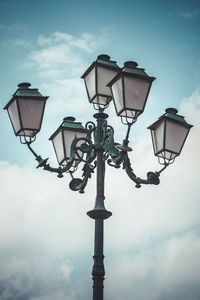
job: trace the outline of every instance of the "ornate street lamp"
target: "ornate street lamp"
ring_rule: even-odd
[[[143,68],[137,68],[138,64],[132,61],[124,62],[124,68],[107,84],[111,89],[115,105],[116,112],[118,116],[124,117],[127,121],[131,119],[136,120],[137,118],[144,110],[147,99],[152,83],[156,78],[148,76]]]
[[[103,228],[104,220],[110,217],[113,214],[105,208],[104,201],[104,183],[106,163],[111,166],[117,168],[123,167],[130,179],[135,182],[135,187],[140,188],[142,184],[159,184],[159,177],[162,171],[169,165],[174,162],[175,158],[180,154],[190,129],[193,126],[186,122],[182,116],[178,115],[176,109],[167,109],[165,114],[149,127],[151,131],[155,156],[159,157],[159,163],[164,165],[160,171],[156,172],[147,172],[147,179],[140,178],[133,172],[129,158],[128,152],[133,150],[129,147],[129,134],[133,124],[144,110],[147,99],[152,83],[155,78],[147,75],[143,69],[137,67],[137,63],[133,62],[126,62],[121,70],[117,65],[115,61],[111,61],[109,56],[105,55],[100,55],[97,59],[89,68],[82,77],[84,79],[89,100],[98,111],[94,116],[96,123],[90,121],[86,123],[85,128],[72,117],[65,118],[60,126],[50,138],[53,144],[59,166],[55,168],[51,167],[47,162],[48,158],[44,159],[34,151],[31,145],[40,129],[45,105],[47,97],[43,97],[36,89],[30,89],[30,84],[26,83],[22,83],[9,102],[5,107],[8,112],[15,134],[20,137],[20,141],[26,144],[39,163],[37,167],[41,167],[45,170],[56,173],[59,178],[63,177],[63,173],[70,173],[72,179],[69,185],[70,189],[83,193],[88,181],[95,169],[97,175],[96,196],[94,208],[86,214],[90,217],[95,220],[94,257],[94,263],[92,271],[93,287],[93,300],[103,300],[103,284],[105,273],[103,259],[104,261],[103,248]],[[108,115],[103,112],[113,98],[114,100],[117,115],[122,118],[122,122],[128,125],[126,134],[122,144],[114,142],[114,130],[107,122]],[[73,175],[82,161],[83,165],[83,174],[82,178],[74,178]]]
[[[183,116],[177,115],[177,110],[173,108],[167,108],[165,114],[160,117],[159,120],[154,123],[151,126],[147,127],[151,130],[154,153],[159,159],[160,163],[171,164],[178,155],[180,154],[189,132],[192,126],[185,121]]]
[[[65,166],[69,162],[71,151],[71,145],[74,139],[77,138],[86,137],[86,131],[80,122],[75,122],[75,118],[73,117],[67,117],[63,119],[63,122],[53,135],[48,139],[52,141],[56,155],[58,163],[61,166]],[[74,159],[74,165],[75,167],[79,163],[81,158],[80,157],[76,155]]]
[[[30,88],[31,84],[27,83],[21,83],[11,99],[8,103],[3,109],[7,109],[14,131],[16,136],[20,136],[33,137],[40,131],[42,120],[44,112],[46,101],[49,98],[43,96],[39,93],[38,89],[34,89]]]
[[[118,66],[115,61],[111,61],[109,56],[107,55],[99,55],[96,61],[91,64],[91,65],[82,76],[81,78],[83,78],[85,82],[86,89],[89,101],[90,102],[94,104],[103,106],[107,106],[112,99],[112,97],[110,89],[107,85],[115,76],[120,70]]]

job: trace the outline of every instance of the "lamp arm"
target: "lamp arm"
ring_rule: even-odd
[[[73,163],[73,160],[70,160],[68,164],[64,167],[63,168],[61,167],[55,168],[51,167],[48,163],[47,164],[48,158],[44,159],[34,151],[30,144],[32,143],[30,142],[26,142],[26,146],[27,145],[29,149],[35,157],[37,162],[39,163],[37,167],[37,168],[42,167],[43,167],[44,170],[56,173],[58,173],[58,175],[56,175],[60,178],[63,177],[62,173],[67,172],[71,167]]]
[[[160,175],[169,165],[170,164],[165,162],[164,165],[164,167],[159,171],[155,172],[159,177]]]
[[[132,169],[130,161],[127,154],[124,157],[123,166],[123,170],[124,168],[126,172],[130,179],[136,183],[135,187],[140,188],[141,186],[141,184],[151,184],[158,185],[160,181],[159,178],[160,173],[161,172],[165,169],[163,168],[160,172],[149,172],[147,174],[147,179],[143,179],[139,177],[136,176]]]

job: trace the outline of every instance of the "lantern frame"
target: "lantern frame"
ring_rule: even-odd
[[[18,84],[18,88],[16,92],[13,95],[11,99],[4,108],[5,109],[7,110],[13,129],[16,136],[33,137],[40,131],[42,123],[45,108],[46,102],[46,101],[49,97],[48,96],[44,96],[35,88],[29,88],[32,84],[25,82]],[[39,126],[36,128],[25,126],[23,124],[24,121],[20,105],[21,100],[27,101],[31,100],[38,101],[43,101],[43,105],[41,115],[40,114]],[[19,127],[17,131],[14,124],[15,122],[9,111],[9,106],[15,102],[16,104],[16,116],[15,114],[16,119],[16,123],[18,123]]]
[[[136,62],[132,61],[128,61],[124,63],[124,67],[121,70],[108,84],[111,90],[112,95],[117,116],[125,117],[127,120],[127,118],[131,118],[136,120],[139,115],[144,111],[147,100],[151,88],[152,82],[157,78],[148,76],[144,69],[142,68],[137,68],[138,64]],[[149,85],[145,96],[143,100],[143,104],[142,109],[139,109],[135,107],[129,107],[127,103],[131,103],[133,101],[127,101],[126,96],[126,92],[125,81],[127,78],[139,80],[141,82],[147,82]],[[121,84],[122,92],[121,90],[122,100],[122,109],[118,110],[116,97],[114,97],[113,86],[118,80],[121,80]],[[127,113],[130,112],[130,114]]]
[[[179,156],[182,150],[190,130],[193,126],[194,125],[189,124],[185,121],[184,116],[178,115],[178,110],[174,108],[168,108],[165,110],[165,114],[162,115],[158,120],[148,127],[151,131],[152,142],[155,156],[157,156],[159,160],[159,161],[162,165],[162,163],[159,159],[163,159],[165,164],[173,163],[176,157]],[[187,129],[187,131],[180,147],[178,151],[171,150],[167,148],[166,149],[167,129],[168,131],[167,121],[172,123],[177,124]],[[157,150],[156,139],[154,134],[155,130],[162,124],[163,124],[163,130],[162,141],[161,145],[162,145],[160,150]],[[170,157],[166,157],[166,153],[170,153]]]
[[[116,74],[106,82],[104,88],[106,88],[108,83],[121,69],[116,63],[116,61],[114,61],[110,60],[110,56],[103,54],[98,56],[96,61],[94,61],[81,77],[82,78],[84,79],[86,89],[89,102],[97,105],[108,106],[110,102],[112,99],[112,95],[108,88],[108,93],[102,92],[101,93],[100,86],[100,82],[98,72],[98,68],[102,68],[106,70],[106,69],[110,71],[110,70],[115,72]],[[93,82],[94,94],[90,96],[90,93],[88,85],[86,81],[87,77],[94,69],[95,74],[94,75]],[[101,103],[100,98],[100,97],[105,98],[105,103]]]

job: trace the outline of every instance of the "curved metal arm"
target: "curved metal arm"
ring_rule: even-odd
[[[128,157],[127,152],[126,155],[124,157],[123,166],[123,170],[124,168],[126,172],[130,179],[136,183],[136,187],[139,188],[141,187],[141,184],[152,184],[157,185],[160,183],[159,176],[162,171],[169,165],[167,163],[160,171],[156,172],[148,172],[147,175],[147,179],[143,179],[139,177],[136,176],[132,169],[130,161]]]
[[[48,171],[58,173],[58,177],[60,178],[63,177],[62,173],[69,171],[73,163],[73,159],[69,161],[67,165],[66,166],[62,168],[63,167],[54,168],[47,164],[48,158],[44,159],[34,151],[30,144],[32,143],[28,142],[26,144],[31,152],[32,152],[39,164],[38,164],[37,168],[42,167],[43,167],[43,169]]]
[[[96,155],[96,152],[93,146],[91,139],[91,134],[94,130],[94,128],[89,122],[89,128],[87,138],[77,138],[75,137],[71,145],[71,148],[70,157],[66,166],[62,167],[54,168],[50,166],[47,162],[48,158],[44,159],[39,155],[35,152],[31,146],[32,141],[26,141],[25,143],[28,147],[29,149],[35,157],[39,164],[38,164],[37,168],[42,167],[44,170],[52,172],[57,173],[59,178],[63,177],[63,173],[65,172],[69,172],[72,176],[73,171],[69,169],[72,167],[75,157],[78,157],[80,161],[85,162],[85,164],[83,168],[83,179],[73,178],[71,182],[70,183],[70,188],[73,190],[78,191],[81,193],[83,193],[86,185],[89,178],[91,178],[91,174],[96,166],[96,165],[92,166],[91,163],[95,159]],[[78,142],[79,142],[82,141],[84,142],[79,146],[78,147]],[[85,154],[86,154],[86,158],[84,160],[83,156]],[[80,152],[83,154],[81,157]]]

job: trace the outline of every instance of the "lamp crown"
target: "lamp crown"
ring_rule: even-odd
[[[97,59],[108,61],[110,60],[110,56],[105,54],[102,54],[98,56]]]
[[[167,113],[175,114],[175,116],[178,112],[178,110],[174,108],[168,108],[164,111]]]
[[[69,116],[67,117],[66,117],[62,120],[65,122],[73,122],[77,119],[75,117]]]
[[[128,67],[135,68],[138,66],[137,62],[133,61],[128,61],[124,63],[124,67]]]
[[[18,87],[22,89],[26,88],[27,90],[31,85],[31,84],[27,82],[24,82],[19,84],[18,83]]]

